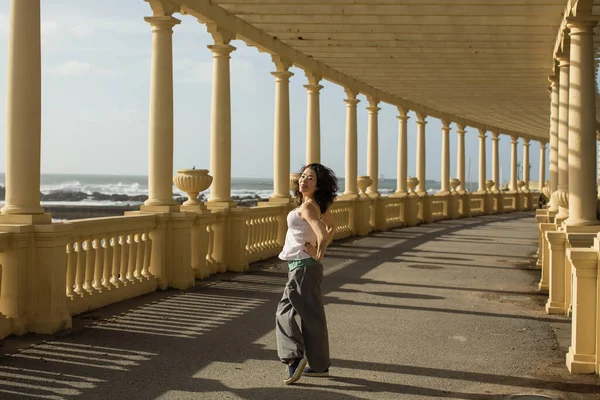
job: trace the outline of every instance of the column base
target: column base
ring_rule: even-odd
[[[450,194],[451,192],[448,190],[441,190],[434,195],[439,196],[445,196]]]
[[[547,283],[543,283],[541,282],[539,283],[538,284],[538,291],[540,291],[547,292],[549,289],[549,285]]]
[[[377,198],[381,197],[381,194],[378,192],[371,192],[367,191],[366,193],[368,197],[373,198]]]
[[[547,314],[552,315],[564,315],[565,310],[565,304],[563,303],[554,302],[548,301],[546,305],[545,306],[545,310]]]
[[[58,315],[51,315],[47,316],[45,315],[37,316],[34,321],[30,324],[29,329],[31,332],[39,334],[52,334],[72,328],[72,319],[70,315],[64,314],[60,314]]]
[[[140,205],[140,212],[163,213],[177,212],[180,210],[180,206],[178,205]]]
[[[268,199],[268,203],[275,204],[289,204],[293,202],[294,201],[291,197],[287,196],[289,197],[271,197]]]
[[[573,349],[571,346],[566,356],[566,364],[568,369],[570,373],[575,374],[592,374],[596,372],[595,357],[594,355],[587,355],[575,354]]]
[[[16,224],[27,225],[48,224],[52,223],[52,216],[48,213],[42,214],[0,214],[0,224]]]
[[[571,226],[587,226],[600,225],[600,221],[596,219],[591,220],[589,219],[576,219],[570,217],[563,221],[564,225]]]
[[[340,199],[355,199],[359,197],[359,194],[357,193],[346,192],[341,195],[343,196],[340,196]]]
[[[216,209],[233,208],[237,207],[237,204],[231,200],[227,201],[210,201],[209,199],[209,201],[205,203],[208,209]]]

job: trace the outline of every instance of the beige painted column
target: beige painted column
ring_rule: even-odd
[[[367,161],[367,174],[373,181],[372,185],[367,188],[366,193],[371,197],[378,197],[381,195],[378,191],[378,178],[379,180],[378,171],[378,111],[381,109],[376,105],[380,102],[378,99],[368,98],[369,106],[367,107],[368,113],[368,138]]]
[[[442,120],[442,141],[441,174],[441,188],[438,194],[443,195],[449,193],[450,167],[450,149],[449,140],[450,129],[448,121]]]
[[[524,138],[523,141],[523,180],[525,183],[523,190],[526,194],[530,191],[529,184],[530,177],[529,168],[529,160],[530,140]]]
[[[568,137],[569,123],[568,119],[569,97],[569,56],[564,54],[559,54],[557,58],[559,62],[558,101],[558,125],[557,129],[558,137],[558,150],[557,154],[558,158],[557,192],[554,196],[559,200],[559,208],[556,218],[563,220],[568,217],[568,208],[560,205],[568,204],[569,176],[569,160]]]
[[[540,145],[539,168],[539,180],[538,191],[541,193],[546,181],[546,174],[545,167],[546,163],[545,159],[546,153],[546,147],[547,143],[542,141],[540,141]]]
[[[176,206],[172,196],[173,179],[173,149],[174,145],[173,63],[172,41],[173,27],[181,21],[171,16],[155,16],[144,18],[152,27],[152,45],[151,68],[149,126],[149,157],[148,198],[141,209],[149,209],[169,211]]]
[[[345,175],[345,190],[343,195],[352,198],[357,197],[357,155],[358,151],[357,138],[357,104],[361,101],[356,98],[358,93],[350,88],[346,87],[345,90],[348,98],[343,101],[346,103],[346,148]]]
[[[600,200],[600,157],[598,157],[597,164],[597,195]],[[600,141],[597,142],[598,150],[597,154],[600,154]]]
[[[550,138],[549,142],[550,146],[549,159],[549,176],[551,193],[553,193],[557,190],[558,178],[558,122],[559,102],[558,83],[558,79],[555,75],[548,78],[551,84],[550,88],[551,92],[551,106],[550,129]],[[558,205],[551,201],[550,205],[550,209],[554,211],[558,211]]]
[[[509,189],[515,192],[518,190],[517,181],[517,149],[518,137],[514,136],[511,136],[511,175]]]
[[[425,126],[427,122],[425,120],[427,116],[421,113],[417,113],[417,157],[416,164],[417,177],[419,181],[416,191],[417,195],[423,195],[427,194],[426,187],[426,143],[425,132],[426,134]]]
[[[234,207],[235,203],[231,201],[231,112],[230,89],[230,53],[236,49],[228,43],[234,39],[235,35],[213,24],[208,24],[207,28],[216,43],[207,47],[213,52],[213,72],[212,95],[211,124],[211,139],[210,148],[211,152],[210,165],[210,172],[213,177],[213,181],[210,191],[209,202],[221,206]]]
[[[458,140],[457,147],[457,177],[460,181],[460,185],[457,187],[457,191],[461,194],[466,193],[465,170],[465,132],[466,134],[465,126],[457,123],[457,136]]]
[[[479,176],[478,193],[486,193],[486,151],[485,147],[486,143],[486,131],[479,128]]]
[[[5,204],[1,211],[5,214],[11,214],[11,217],[5,216],[1,218],[1,222],[16,222],[29,223],[50,222],[50,215],[41,216],[45,212],[40,203],[41,135],[41,50],[40,27],[40,0],[12,0],[10,6],[6,122],[6,191]]]
[[[306,164],[315,163],[320,163],[321,158],[320,153],[320,100],[319,102],[320,90],[324,87],[318,83],[322,78],[310,72],[305,72],[309,83],[304,86],[307,90],[308,103],[307,104],[307,123],[306,146]]]
[[[399,116],[397,117],[399,121],[398,148],[397,183],[397,189],[395,193],[401,195],[408,194],[407,185],[407,132],[408,110],[402,107],[398,107]]]
[[[568,225],[593,225],[598,223],[596,216],[596,134],[595,97],[596,89],[594,63],[593,30],[596,25],[596,21],[574,21],[567,24],[570,31],[570,49],[569,112],[568,116],[569,126],[568,134],[569,152],[569,218],[564,222]]]
[[[499,145],[498,147],[499,139],[499,133],[495,132],[492,132],[492,178],[494,181],[494,185],[492,189],[492,193],[498,193],[500,190],[499,163]]]
[[[274,191],[269,201],[279,201],[288,202],[290,198],[290,115],[289,90],[289,78],[295,74],[288,71],[291,66],[290,62],[282,59],[278,56],[273,56],[272,58],[277,70],[271,73],[275,78],[275,84],[276,88],[275,99],[274,136]]]

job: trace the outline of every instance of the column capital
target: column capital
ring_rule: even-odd
[[[228,45],[230,41],[235,39],[236,34],[221,27],[215,23],[207,23],[206,26],[208,33],[210,33],[214,41],[214,45]]]
[[[569,29],[569,36],[579,35],[584,34],[593,34],[593,28],[597,25],[598,21],[583,20],[571,19],[567,19],[567,26]]]
[[[442,119],[441,121],[442,125],[442,129],[446,129],[450,130],[450,124],[453,122],[445,120]]]
[[[171,16],[153,16],[151,17],[144,17],[144,20],[150,24],[153,32],[156,31],[172,31],[173,27],[181,22],[180,20]]]
[[[322,79],[322,76],[316,74],[310,71],[305,70],[305,74],[307,78],[309,83],[304,87],[311,86],[320,86],[319,83]]]
[[[570,64],[570,59],[569,54],[563,51],[561,52],[557,52],[555,56],[555,58],[558,62],[558,66],[559,68],[564,67],[568,67]]]
[[[286,59],[285,59],[278,55],[272,55],[272,60],[276,67],[276,71],[279,72],[287,72],[288,70],[293,64],[292,62]]]
[[[289,81],[290,78],[294,75],[292,72],[286,71],[275,71],[270,74],[276,78],[276,82],[285,81]]]
[[[540,144],[540,148],[545,149],[545,147],[546,147],[548,143],[545,141],[540,140],[539,142]]]
[[[530,139],[525,138],[521,139],[523,140],[523,146],[528,147],[530,146]]]
[[[479,133],[479,138],[481,139],[485,139],[487,136],[487,131],[483,129],[478,129]]]
[[[500,140],[499,136],[501,135],[497,132],[492,132],[492,136],[491,140],[496,142]]]
[[[551,75],[549,76],[548,77],[548,81],[550,82],[551,86],[552,87],[556,85],[557,85],[558,81],[558,76],[556,75]]]
[[[353,88],[346,86],[344,86],[344,90],[349,99],[356,99],[356,98],[359,93],[359,91]]]
[[[348,98],[343,100],[347,105],[352,107],[356,107],[360,100],[355,98]]]
[[[376,106],[369,106],[365,109],[371,114],[377,114],[379,110],[381,110],[382,109]]]
[[[427,117],[428,116],[423,113],[419,112],[416,113],[417,119],[417,125],[423,124],[424,126],[427,122],[425,121]]]
[[[304,85],[304,86],[307,90],[309,94],[314,93],[319,94],[320,90],[324,87],[322,85],[316,84],[306,84],[308,85]]]
[[[410,110],[409,109],[402,106],[398,106],[397,108],[400,115],[400,117],[406,117],[408,119],[409,117],[407,115]]]
[[[516,145],[518,143],[519,137],[520,136],[513,135],[509,136],[511,137],[511,143]]]
[[[466,129],[466,126],[462,124],[457,123],[457,134],[460,135],[464,135],[466,132],[465,127]]]
[[[215,44],[213,45],[208,45],[207,47],[212,51],[213,55],[213,57],[229,57],[230,53],[237,49],[235,47],[228,44]]]

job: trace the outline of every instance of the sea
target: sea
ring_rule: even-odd
[[[95,192],[107,195],[119,195],[136,196],[148,194],[148,176],[122,175],[53,174],[42,174],[40,192],[44,194],[59,192],[82,193],[90,195]],[[258,196],[266,200],[273,192],[273,178],[231,178],[231,195],[241,198]],[[97,200],[84,199],[77,201],[42,201],[42,205],[99,205],[97,206],[135,204],[137,202],[129,200],[125,201]],[[382,195],[392,194],[396,189],[397,179],[379,178],[379,190]],[[426,187],[428,192],[433,194],[440,190],[440,182],[427,180]],[[343,177],[338,180],[339,194],[343,192],[345,183]],[[188,196],[173,185],[173,193],[184,197]],[[5,186],[5,174],[0,172],[0,186]],[[206,199],[210,192],[210,188],[202,193]]]

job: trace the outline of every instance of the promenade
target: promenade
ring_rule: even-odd
[[[350,399],[502,399],[514,394],[543,394],[562,399],[600,399],[600,377],[569,375],[564,363],[571,327],[569,318],[546,315],[543,307],[548,295],[535,291],[540,271],[534,269],[538,230],[532,212],[513,213],[445,221],[338,241],[329,249],[325,261],[324,290],[332,359],[331,378],[303,378],[294,386],[284,386],[285,365],[278,363],[275,347],[274,313],[287,277],[284,264],[273,259],[253,264],[248,274],[219,274],[197,284],[193,290],[156,292],[73,318],[73,329],[58,336],[29,335],[4,339],[0,352],[0,400],[25,399],[287,399],[335,400]]]

